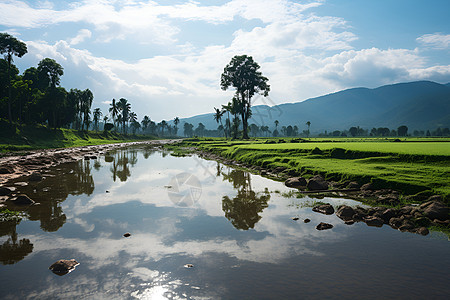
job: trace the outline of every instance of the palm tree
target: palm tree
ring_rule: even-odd
[[[163,133],[161,133],[163,137],[164,135],[164,130],[167,125],[167,122],[164,120],[162,120],[159,124],[161,128],[162,132]]]
[[[223,125],[221,119],[223,115],[225,112],[224,110],[220,110],[220,109],[214,107],[215,112],[214,116],[214,120],[218,123],[220,122],[220,124],[222,127],[223,129]],[[227,138],[226,132],[224,130],[225,137]]]
[[[146,115],[141,122],[144,133],[145,132],[149,125],[151,121],[149,117]]]
[[[96,129],[97,132],[98,130],[98,122],[99,122],[102,115],[102,113],[100,109],[101,108],[96,108],[93,112],[93,118],[94,126]]]
[[[279,124],[279,121],[277,120],[275,120],[274,123],[276,127],[276,131]]]
[[[113,97],[112,102],[110,105],[109,112],[111,115],[113,122],[115,128],[116,126],[116,120],[118,113],[119,115],[119,110],[117,104],[116,105],[116,101]]]
[[[13,61],[13,56],[21,57],[27,53],[27,48],[26,44],[18,40],[14,37],[6,33],[0,33],[0,54],[4,54],[5,59],[7,62],[8,70],[7,68],[8,84],[8,116],[10,124],[12,123],[11,102],[11,79],[10,73],[11,65]]]
[[[306,124],[308,127],[307,135],[309,138],[310,132],[310,128],[311,122],[309,121],[307,121]]]
[[[222,105],[222,109],[226,111],[227,113],[227,118],[225,128],[227,131],[229,136],[231,136],[231,127],[230,116],[231,106],[231,102],[227,102],[229,103],[226,105]]]
[[[122,119],[122,128],[125,135],[126,133],[127,123],[129,120],[129,116],[131,109],[131,105],[132,104],[128,103],[128,100],[124,98],[119,99],[119,103],[117,105],[120,111],[121,111]]]
[[[180,121],[178,117],[176,117],[174,118],[175,130],[175,135],[177,135],[178,127],[178,125]]]

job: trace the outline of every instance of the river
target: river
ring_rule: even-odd
[[[427,236],[397,231],[388,226],[370,227],[363,222],[347,225],[335,215],[325,215],[311,211],[311,206],[318,201],[329,203],[336,207],[342,204],[361,205],[358,201],[334,198],[315,199],[308,196],[297,198],[290,196],[291,189],[278,182],[195,156],[173,157],[167,152],[146,146],[115,150],[98,158],[60,165],[43,171],[44,180],[23,186],[20,178],[10,183],[39,203],[23,209],[25,216],[21,222],[0,222],[0,298],[5,299],[251,299],[353,298],[374,299],[386,298],[417,299],[447,298],[450,293],[450,245],[446,235],[433,231]],[[48,269],[58,259],[75,259],[80,263],[73,272],[60,277]],[[319,231],[315,227],[321,222],[332,224],[332,229]],[[130,237],[122,236],[128,232]]]

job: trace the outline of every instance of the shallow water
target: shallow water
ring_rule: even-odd
[[[317,199],[283,197],[281,193],[290,192],[283,184],[196,157],[177,158],[150,148],[137,147],[124,150],[118,150],[96,160],[82,161],[47,170],[44,181],[17,188],[41,204],[24,209],[28,217],[19,223],[0,223],[0,299],[50,299],[67,298],[102,299],[248,299],[349,298],[378,299],[387,297],[402,298],[447,298],[450,291],[450,245],[446,237],[438,233],[423,236],[398,231],[386,226],[378,228],[359,223],[349,226],[334,215],[329,216],[313,212],[310,207]],[[63,276],[54,275],[48,268],[55,260],[73,258],[81,264],[72,272]],[[345,204],[358,205],[357,201],[326,198],[319,200],[336,205]],[[331,230],[318,231],[314,228],[320,221],[335,225]],[[305,218],[311,219],[311,223],[302,223]],[[132,237],[122,237],[128,231]],[[185,264],[193,264],[193,268],[186,268]]]

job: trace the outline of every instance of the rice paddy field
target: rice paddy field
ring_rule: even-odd
[[[307,140],[297,139],[259,139],[248,141],[229,141],[216,139],[204,140],[186,140],[182,143],[187,146],[214,153],[228,159],[268,169],[279,167],[287,168],[288,173],[308,177],[318,173],[327,178],[340,181],[353,180],[363,183],[371,182],[378,188],[390,188],[400,190],[406,195],[410,195],[425,191],[440,194],[449,202],[450,196],[450,139],[446,138],[439,139],[435,138],[377,139],[350,139],[311,139]]]

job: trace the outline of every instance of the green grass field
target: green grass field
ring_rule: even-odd
[[[0,155],[16,151],[22,152],[39,149],[75,147],[126,142],[138,141],[155,139],[156,137],[139,135],[123,135],[119,133],[111,132],[106,133],[91,131],[86,132],[68,129],[52,129],[42,126],[27,126],[11,128],[5,122],[0,125]]]
[[[261,139],[250,141],[228,141],[222,140],[184,141],[183,145],[196,147],[220,155],[220,156],[256,166],[272,169],[283,166],[293,173],[307,177],[316,174],[321,174],[329,179],[341,181],[348,180],[355,180],[361,183],[372,182],[379,188],[391,188],[403,191],[406,194],[413,194],[427,190],[441,194],[448,200],[450,199],[450,139],[403,139],[399,142],[392,139],[348,139],[343,140],[315,139],[305,141],[294,140],[286,139],[284,144],[283,139]]]

